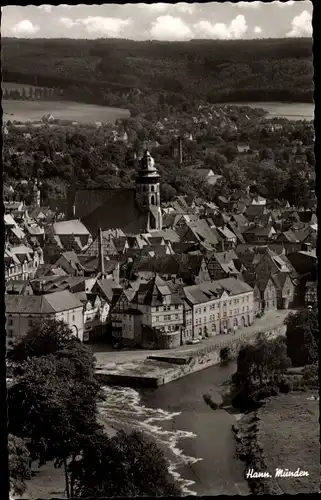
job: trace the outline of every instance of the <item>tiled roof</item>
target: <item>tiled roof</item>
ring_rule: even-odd
[[[81,221],[76,219],[77,220],[71,220],[53,223],[52,228],[53,234],[60,235],[71,235],[73,234],[77,236],[78,235],[89,235],[89,232],[85,226]]]
[[[210,282],[204,282],[200,284],[187,287],[184,288],[184,292],[187,299],[194,304],[206,302],[212,299],[219,298],[222,294],[224,290],[230,295],[234,296],[240,294],[250,292],[253,290],[251,286],[244,282],[240,280],[233,278],[228,278],[224,279]]]
[[[82,306],[81,302],[71,293],[68,291],[59,291],[51,294],[38,296],[11,295],[5,294],[5,305],[7,314],[48,314],[66,311],[66,310],[75,309]]]

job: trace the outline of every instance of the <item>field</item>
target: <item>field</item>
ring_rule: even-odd
[[[273,476],[276,468],[288,469],[295,472],[298,468],[303,471],[308,471],[310,477],[288,478],[277,478],[277,483],[285,494],[310,493],[318,492],[320,488],[320,462],[319,423],[319,402],[314,400],[307,400],[312,394],[307,392],[296,392],[274,398],[259,410],[259,431],[257,437],[266,458],[267,469]]]
[[[100,122],[109,122],[113,123],[120,118],[125,118],[129,116],[129,112],[124,109],[106,107],[67,101],[39,101],[5,100],[2,101],[3,115],[3,120],[17,121],[21,122],[34,121],[39,121],[46,114],[52,114],[56,119],[76,121],[82,124]]]

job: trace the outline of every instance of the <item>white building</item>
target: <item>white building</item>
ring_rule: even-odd
[[[83,309],[83,305],[75,295],[68,291],[60,291],[51,294],[35,296],[36,295],[5,295],[6,333],[6,342],[8,347],[9,342],[17,340],[26,335],[32,323],[35,319],[50,318],[65,322],[70,328],[73,333],[79,340],[83,341],[84,322]]]
[[[189,286],[184,288],[184,293],[186,300],[192,308],[193,339],[201,337],[210,337],[235,327],[244,327],[253,323],[253,306],[254,300],[252,287],[240,280],[233,278],[227,278],[218,281],[206,282],[197,285]]]

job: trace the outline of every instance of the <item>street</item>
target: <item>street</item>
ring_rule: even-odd
[[[248,327],[241,328],[234,334],[218,335],[214,337],[200,341],[198,344],[181,346],[170,350],[154,350],[132,349],[116,350],[109,346],[101,345],[92,345],[90,346],[96,357],[98,366],[107,368],[109,366],[110,368],[118,364],[127,363],[133,361],[138,361],[143,360],[152,355],[163,356],[183,356],[197,351],[203,347],[210,346],[218,344],[222,344],[231,339],[237,339],[244,335],[252,336],[254,332],[264,331],[268,329],[272,329],[282,324],[287,315],[293,311],[287,310],[268,311],[262,318],[256,319],[255,323]]]

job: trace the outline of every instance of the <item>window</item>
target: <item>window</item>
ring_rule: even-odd
[[[198,324],[198,318],[196,318],[195,323],[197,326]]]
[[[160,307],[156,306],[156,312],[158,312],[159,308]]]
[[[225,301],[223,305],[224,305],[225,308],[227,305],[227,303]]]
[[[234,304],[238,303],[237,302],[235,298],[234,300]]]
[[[180,307],[177,305],[175,305],[175,309],[178,309]]]
[[[179,319],[179,315],[177,313],[175,316],[175,319]]]
[[[159,322],[159,316],[156,316],[156,322]]]
[[[227,317],[227,313],[225,311],[223,314],[224,319],[225,318]]]
[[[7,336],[8,338],[12,338],[13,336],[13,330],[12,329],[8,329],[7,332]]]
[[[7,321],[8,326],[9,325],[12,325],[13,323],[12,317],[11,319],[10,317]]]
[[[247,305],[246,310],[249,311],[249,306],[248,307]],[[274,301],[273,300],[273,302],[274,302]]]
[[[243,305],[242,310],[243,313],[245,309]]]
[[[206,312],[207,310],[206,306],[205,308],[204,306],[203,311]]]
[[[73,321],[75,321],[75,315],[73,313],[72,320]]]

